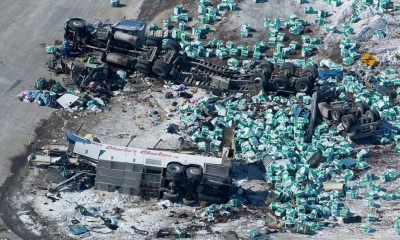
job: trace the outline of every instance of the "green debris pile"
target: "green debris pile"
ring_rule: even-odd
[[[342,134],[343,128],[342,124],[330,125],[323,121],[315,127],[311,143],[305,143],[303,139],[309,119],[302,109],[308,109],[312,97],[300,93],[290,97],[282,97],[261,92],[255,95],[239,93],[230,97],[223,99],[212,97],[200,99],[197,104],[190,104],[180,107],[181,123],[189,125],[188,131],[192,134],[192,140],[197,143],[201,151],[221,151],[223,127],[235,127],[235,148],[240,154],[235,154],[234,161],[240,161],[245,160],[250,163],[257,163],[263,165],[265,169],[265,180],[274,185],[269,196],[276,199],[269,207],[275,214],[281,218],[287,228],[300,227],[313,230],[327,225],[327,220],[331,215],[346,218],[355,213],[344,205],[343,198],[358,199],[358,188],[369,188],[365,198],[369,200],[381,199],[385,201],[393,201],[400,200],[400,191],[386,192],[376,181],[383,183],[395,180],[399,175],[397,170],[391,169],[384,171],[378,178],[370,173],[358,178],[356,171],[368,170],[369,166],[365,160],[370,156],[369,149],[365,148],[356,151],[353,146]],[[378,110],[383,117],[388,120],[396,120],[400,108],[392,105],[392,99],[376,91],[367,88],[362,81],[353,76],[345,76],[339,85],[336,81],[326,81],[322,84],[331,85],[345,101],[348,96],[342,93],[352,93],[356,102],[367,102],[371,108]],[[385,143],[396,142],[400,139],[399,128],[394,123],[392,128],[388,128],[383,134],[375,137]],[[338,183],[341,188],[329,191],[324,188],[325,183],[333,184]],[[310,159],[320,159],[312,165]],[[195,123],[207,122],[199,126]],[[295,207],[290,203],[296,201]],[[373,219],[372,215],[366,219]],[[399,144],[395,148],[400,149]]]

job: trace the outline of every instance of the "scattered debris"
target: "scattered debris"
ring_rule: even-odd
[[[400,199],[398,191],[388,183],[398,180],[399,172],[394,169],[388,169],[376,175],[365,171],[375,164],[372,159],[378,146],[393,144],[394,152],[400,152],[398,114],[398,69],[381,67],[386,61],[377,57],[379,53],[372,51],[361,56],[359,40],[378,39],[390,39],[390,16],[386,14],[390,2],[354,1],[350,3],[329,0],[329,10],[306,5],[302,11],[309,15],[315,14],[315,24],[323,26],[328,33],[327,37],[317,37],[310,29],[310,23],[292,13],[286,18],[263,19],[262,25],[268,29],[268,42],[258,41],[252,46],[237,46],[235,42],[212,38],[207,45],[199,39],[210,31],[208,23],[214,22],[223,14],[217,11],[237,10],[242,4],[224,0],[214,8],[207,1],[201,0],[198,7],[200,27],[191,27],[195,41],[189,42],[189,35],[184,31],[188,26],[188,15],[179,4],[175,8],[170,21],[179,24],[172,32],[172,39],[149,34],[144,38],[146,29],[154,34],[158,29],[157,24],[146,24],[142,21],[123,19],[117,22],[98,23],[95,31],[89,31],[89,25],[84,20],[75,18],[66,21],[65,32],[72,44],[71,49],[86,53],[74,59],[61,59],[56,45],[47,46],[46,51],[54,56],[47,66],[54,71],[69,74],[74,89],[65,89],[53,80],[40,79],[35,82],[35,90],[27,90],[18,95],[19,100],[57,108],[62,107],[71,112],[84,110],[97,112],[106,111],[111,96],[126,97],[122,91],[130,81],[141,81],[153,91],[159,91],[153,76],[166,81],[164,87],[170,91],[161,94],[162,101],[169,101],[168,109],[158,108],[155,95],[147,94],[143,101],[148,108],[145,115],[152,120],[147,124],[153,129],[161,125],[167,133],[180,135],[181,148],[169,151],[155,149],[161,139],[153,148],[140,149],[99,143],[93,137],[83,138],[66,131],[71,148],[42,154],[32,154],[27,158],[30,164],[49,166],[46,181],[58,183],[49,189],[54,192],[66,187],[84,189],[92,186],[103,191],[162,198],[157,211],[166,211],[169,218],[179,218],[173,231],[158,228],[157,239],[173,235],[180,238],[190,237],[191,227],[204,230],[217,222],[238,217],[240,211],[257,212],[243,205],[247,199],[248,203],[265,202],[269,212],[262,213],[256,225],[247,227],[247,237],[262,237],[258,226],[301,234],[311,234],[324,228],[339,226],[337,219],[342,219],[345,224],[360,223],[364,217],[368,222],[380,221],[379,206],[374,200],[393,201]],[[87,228],[76,220],[70,228],[75,236],[90,231],[107,234],[123,227],[124,222],[119,226],[117,220],[121,219],[130,224],[135,218],[123,215],[121,209],[116,208],[110,213],[103,209],[99,215],[107,227],[102,230]],[[233,191],[236,185],[253,181],[251,172],[246,172],[248,178],[235,178],[238,174],[236,167],[244,164],[260,166],[265,195],[255,201],[255,194],[250,190]],[[330,59],[318,60],[317,51],[323,51],[339,33],[341,38],[334,42],[344,66]],[[85,217],[86,222],[97,222],[99,218],[91,216],[92,210],[77,204],[75,210]],[[352,209],[362,197],[371,212],[361,216]],[[240,31],[240,37],[250,37],[255,25],[243,22]],[[131,227],[134,233],[146,236],[152,234],[138,221]],[[192,213],[171,210],[181,203],[188,206],[201,206]],[[331,8],[344,5],[339,12],[342,25],[331,20]],[[358,141],[377,142],[371,149],[357,148]],[[213,54],[229,66],[219,66],[207,61]],[[212,89],[211,94],[197,97],[197,88]],[[360,229],[367,234],[376,231],[368,224],[361,224]],[[294,35],[302,35],[286,47],[285,41]],[[236,232],[220,234],[224,238],[238,238]],[[64,200],[58,197],[45,194],[54,203]],[[399,219],[395,220],[395,232],[400,233]],[[275,50],[271,55],[266,52],[267,44]],[[302,59],[291,56],[301,49]],[[238,60],[237,57],[248,58],[250,53],[254,60]],[[168,30],[170,23],[167,19],[162,28]],[[119,1],[110,1],[110,6],[118,6]],[[119,133],[118,138],[134,135]],[[183,155],[182,150],[198,156]],[[146,128],[137,123],[138,129],[145,131]],[[381,184],[387,184],[391,188],[385,189]],[[123,112],[128,113],[129,102]],[[164,116],[171,122],[164,123]]]

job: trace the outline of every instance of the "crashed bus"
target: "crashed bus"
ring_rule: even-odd
[[[226,127],[223,134],[222,149],[220,157],[210,157],[195,155],[189,155],[171,152],[118,146],[94,142],[76,135],[66,130],[66,134],[70,142],[70,151],[76,155],[78,162],[88,161],[96,165],[96,172],[95,189],[105,191],[117,191],[124,194],[148,197],[155,197],[174,202],[182,201],[187,205],[192,205],[200,201],[219,203],[227,202],[229,199],[232,181],[232,159],[235,154],[233,136],[233,130]]]

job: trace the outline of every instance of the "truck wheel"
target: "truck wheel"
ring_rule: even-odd
[[[73,19],[68,22],[68,26],[71,30],[76,31],[81,31],[86,30],[87,24],[85,20],[81,19]]]
[[[271,74],[273,73],[274,69],[274,65],[269,61],[262,61],[259,66],[259,68],[265,71],[266,73]]]
[[[308,66],[304,68],[302,72],[302,76],[307,77],[312,77],[312,79],[317,79],[319,75],[318,76],[318,71],[316,67],[312,66]]]
[[[261,72],[255,72],[251,78],[252,83],[257,85],[264,86],[264,84],[266,80],[265,74]]]
[[[356,109],[360,111],[361,115],[365,114],[368,109],[369,111],[369,105],[365,102],[360,102],[356,104],[355,107]]]
[[[312,86],[312,82],[307,78],[306,78],[302,77],[304,78],[299,78],[295,83],[295,88],[297,92],[304,93],[309,93],[311,90]]]
[[[341,120],[343,116],[343,114],[342,109],[338,108],[333,108],[335,109],[332,109],[331,117],[333,122],[336,123],[342,122],[341,121]]]
[[[181,177],[183,174],[183,169],[182,165],[173,163],[167,166],[167,175],[174,177]]]
[[[175,40],[171,39],[166,43],[165,48],[165,49],[170,50],[174,50],[177,55],[181,50],[181,47],[179,43]]]
[[[352,114],[348,114],[348,115],[343,116],[341,120],[341,122],[345,130],[345,131],[349,131],[354,125],[355,124],[354,120],[355,118]]]
[[[291,76],[295,76],[294,75],[296,71],[296,68],[294,64],[289,62],[285,62],[285,64],[284,62],[281,68],[281,71],[287,71]]]
[[[366,110],[370,110],[370,107],[368,103],[366,102],[360,102],[365,106]]]
[[[159,48],[161,47],[161,42],[157,37],[153,36],[147,36],[147,38],[145,42],[146,47],[147,46],[151,46]]]
[[[183,198],[183,204],[188,206],[192,206],[196,204],[197,202],[197,200],[188,200],[185,198]]]
[[[379,111],[375,109],[372,109],[374,110],[370,110],[375,114],[376,119],[375,117],[376,121],[377,121],[381,119],[381,117]]]
[[[155,62],[152,68],[152,70],[157,76],[164,77],[169,74],[170,68],[170,64],[167,63],[163,61],[159,60]]]
[[[366,114],[367,119],[369,119],[369,122],[372,123],[378,121],[380,118],[379,112],[378,111],[374,109],[375,110],[370,110],[366,111],[365,116]]]
[[[177,203],[179,200],[179,194],[172,194],[168,192],[163,192],[163,200],[168,200],[172,202],[173,203]]]
[[[201,180],[202,174],[201,169],[197,167],[190,167],[186,170],[186,174],[189,179],[197,180]]]
[[[278,90],[285,90],[287,89],[289,84],[288,79],[286,75],[278,75],[278,76],[274,78],[273,83],[273,84],[277,91]]]
[[[342,114],[342,116],[346,115],[346,110],[342,108],[338,108],[341,110]]]
[[[144,74],[150,74],[151,72],[152,67],[152,63],[147,60],[143,59],[137,59],[137,62],[135,66],[135,69]]]

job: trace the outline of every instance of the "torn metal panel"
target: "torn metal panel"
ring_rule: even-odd
[[[43,164],[44,165],[54,164],[61,160],[62,157],[60,156],[56,157],[41,155],[36,155],[32,154],[28,156],[28,162],[31,163],[37,164],[39,165]]]
[[[68,146],[57,144],[52,144],[45,146],[39,149],[47,153],[47,154],[53,156],[51,155],[56,155],[58,156],[67,153],[68,149]]]
[[[46,175],[45,180],[46,181],[48,182],[59,183],[67,179],[63,176],[61,174],[58,170],[53,168],[49,168]]]
[[[80,97],[70,94],[65,94],[63,95],[59,98],[56,100],[63,108],[67,108],[77,101],[79,98]]]
[[[264,159],[260,161],[257,162],[257,166],[259,167],[261,171],[265,173],[270,165],[273,164],[274,161],[272,157],[268,155],[266,155]]]
[[[343,160],[342,159],[344,166],[345,164],[346,168],[349,168],[355,166],[357,164],[358,160],[350,157],[347,158]]]
[[[79,235],[84,233],[88,231],[87,230],[84,225],[83,225],[79,223],[77,224],[76,224],[68,226],[73,234],[75,235]]]
[[[78,177],[84,174],[86,174],[85,172],[81,172],[68,179],[55,185],[50,188],[50,191],[55,191],[60,187],[64,185],[69,183],[70,182],[74,180]]]
[[[310,166],[311,168],[315,168],[318,167],[319,164],[324,161],[324,158],[322,154],[318,152],[315,152],[308,160],[307,158],[307,163],[311,165]]]

